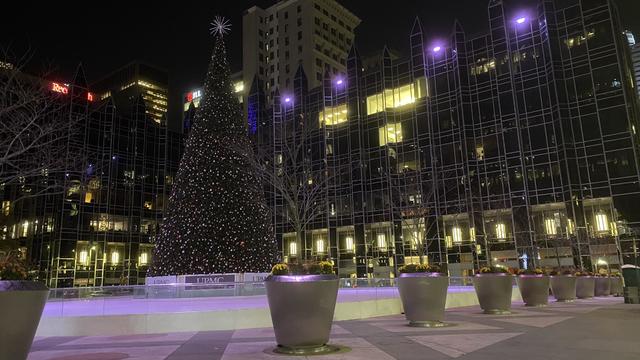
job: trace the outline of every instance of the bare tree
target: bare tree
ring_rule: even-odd
[[[0,183],[4,186],[17,186],[20,190],[20,195],[13,201],[18,201],[37,196],[54,192],[62,192],[64,188],[64,176],[78,167],[70,165],[70,161],[75,165],[80,159],[80,153],[70,154],[69,141],[77,130],[78,117],[69,116],[65,108],[69,106],[67,102],[61,101],[63,96],[71,96],[69,87],[61,87],[62,94],[51,90],[51,84],[22,72],[23,68],[30,58],[30,52],[12,62],[8,51],[3,51],[0,69]]]
[[[263,183],[269,187],[276,200],[281,202],[284,210],[282,214],[275,214],[276,217],[282,216],[295,232],[298,252],[305,250],[302,246],[304,233],[310,225],[328,211],[327,190],[330,183],[335,178],[336,174],[329,170],[323,156],[321,157],[311,148],[321,143],[321,132],[305,121],[303,115],[274,125],[273,138],[265,143],[261,144],[254,142],[252,152],[240,149],[246,158],[249,165]]]

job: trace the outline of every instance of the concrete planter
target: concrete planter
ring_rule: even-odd
[[[611,295],[617,296],[618,297],[623,295],[623,282],[621,277],[612,277],[610,278],[611,282]]]
[[[273,326],[278,347],[273,351],[283,353],[300,355],[325,353],[330,351],[328,344],[332,324],[337,296],[338,286],[338,278],[334,275],[275,276],[271,275],[265,281],[266,290]]]
[[[421,327],[440,327],[446,325],[443,320],[449,280],[448,276],[442,276],[438,273],[402,273],[398,279],[398,289],[405,313],[405,316],[408,321],[410,326]]]
[[[519,275],[516,279],[521,295],[526,306],[535,306],[540,307],[548,305],[549,289],[549,277],[544,275]]]
[[[28,281],[0,281],[0,321],[2,325],[0,327],[0,359],[23,360],[27,358],[30,348],[38,326],[49,292],[48,288],[43,283]]]
[[[604,296],[609,296],[611,293],[611,281],[610,277],[596,277],[595,280],[595,296],[601,297]]]
[[[569,275],[558,275],[554,276],[551,276],[550,283],[552,291],[554,296],[558,302],[573,302],[576,298],[576,290],[577,278],[573,276]]]
[[[577,279],[576,292],[576,296],[581,299],[590,298],[594,297],[595,291],[595,278],[591,276],[578,276]]]
[[[478,274],[474,276],[473,280],[476,293],[480,306],[486,314],[509,314],[511,307],[511,301],[513,281],[513,275],[501,273],[487,273],[485,274]]]

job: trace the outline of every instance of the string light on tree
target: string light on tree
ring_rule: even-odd
[[[276,260],[276,246],[271,227],[269,212],[259,181],[236,146],[232,147],[228,144],[242,144],[247,151],[251,151],[241,109],[233,90],[223,37],[230,29],[229,21],[217,16],[212,23],[211,32],[214,36],[214,47],[205,82],[204,92],[189,135],[168,203],[166,217],[156,240],[149,276],[218,273],[267,272]]]

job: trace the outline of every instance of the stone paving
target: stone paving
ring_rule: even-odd
[[[483,315],[477,306],[447,310],[446,320],[455,326],[433,329],[407,327],[402,315],[336,322],[332,328],[331,344],[348,347],[349,351],[328,355],[308,357],[315,360],[330,359],[358,360],[427,359],[471,359],[478,360],[515,359],[519,360],[540,359],[595,359],[640,360],[640,305],[623,304],[621,297],[608,297],[565,303],[552,303],[546,308],[528,308],[519,303],[514,304],[512,315]],[[28,360],[190,360],[301,359],[302,357],[276,355],[270,351],[275,345],[273,330],[268,328],[216,331],[144,335],[77,337],[55,337],[35,338]]]

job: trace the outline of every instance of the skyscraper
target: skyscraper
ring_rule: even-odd
[[[354,46],[348,55],[346,77],[325,76],[320,86],[306,85],[316,74],[296,69],[293,93],[274,97],[267,110],[256,112],[257,133],[272,143],[274,173],[297,172],[315,195],[313,216],[299,236],[289,200],[277,190],[270,199],[274,214],[274,226],[284,259],[325,259],[333,261],[341,277],[393,277],[399,264],[427,261],[443,264],[454,276],[467,275],[489,263],[518,267],[526,262],[535,266],[577,266],[592,269],[604,263],[617,268],[623,263],[637,263],[640,228],[640,163],[638,159],[638,101],[629,74],[632,68],[615,4],[610,0],[538,1],[538,6],[527,8],[505,6],[501,0],[490,0],[487,9],[489,32],[470,36],[456,21],[448,38],[432,39],[416,18],[408,38],[411,52],[395,60],[385,47],[378,64],[367,70]],[[302,156],[283,145],[295,142],[304,144]],[[256,87],[251,88],[247,102],[250,110],[254,103]],[[308,134],[290,128],[314,129]],[[296,156],[305,159],[296,165]]]
[[[128,107],[135,102],[133,100],[141,96],[144,101],[145,111],[148,116],[154,121],[159,124],[166,125],[168,90],[168,74],[166,71],[145,63],[139,61],[135,61],[128,64],[106,76],[91,86],[97,94],[100,101],[112,97],[116,106]]]
[[[245,86],[250,88],[255,78],[268,99],[272,98],[276,88],[281,94],[293,89],[293,77],[300,63],[307,74],[310,87],[320,86],[325,72],[333,74],[346,72],[346,57],[354,39],[354,30],[361,20],[334,0],[290,0],[279,2],[271,7],[264,9],[254,6],[246,11],[243,18],[243,76]]]

